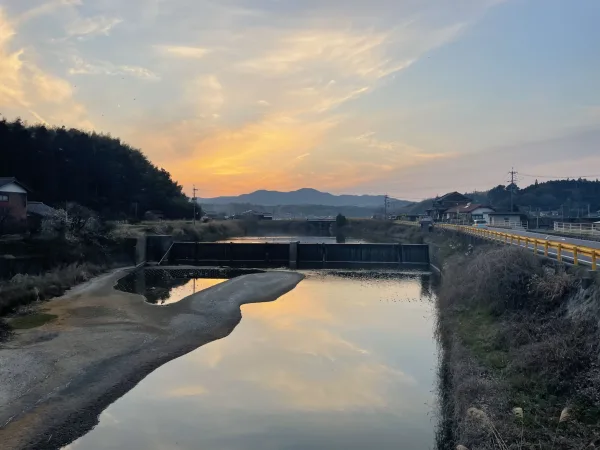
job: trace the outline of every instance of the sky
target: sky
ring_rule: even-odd
[[[0,113],[5,117],[108,133],[143,151],[153,163],[168,170],[190,195],[194,183],[200,197],[241,194],[259,189],[288,190],[309,187],[334,193],[386,194],[413,201],[455,190],[465,192],[505,184],[512,166],[519,172],[519,185],[560,177],[600,177],[600,2],[596,0],[59,0],[0,0]]]

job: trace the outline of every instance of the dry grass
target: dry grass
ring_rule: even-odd
[[[444,267],[445,281],[442,286],[441,298],[445,301],[471,307],[483,306],[495,313],[500,314],[508,310],[523,308],[529,299],[530,284],[535,276],[540,277],[543,272],[540,260],[530,253],[514,247],[485,247],[477,250],[471,255],[458,255],[448,260]]]
[[[442,343],[447,374],[444,388],[450,392],[445,403],[445,412],[454,442],[471,450],[492,449],[584,449],[600,435],[600,332],[598,326],[600,319],[600,288],[595,284],[585,290],[576,275],[560,267],[548,266],[528,253],[514,248],[488,248],[474,251],[471,255],[456,256],[447,265],[439,295],[438,335]],[[468,415],[469,407],[485,412],[495,431]]]
[[[143,222],[139,224],[121,224],[115,227],[111,233],[111,237],[115,239],[140,236],[146,234],[163,234],[172,235],[179,240],[208,242],[240,236],[309,235],[316,235],[320,234],[320,228],[304,220],[285,220],[267,221],[245,220],[228,220],[226,221],[215,221],[203,224],[199,223],[195,225],[188,221],[175,221]],[[343,229],[343,233],[348,237],[368,240],[372,242],[386,242],[423,243],[423,235],[417,227],[402,225],[388,221],[372,220],[349,220],[347,225]]]
[[[486,448],[502,450],[507,450],[514,449],[521,450],[525,448],[524,436],[525,422],[525,414],[523,408],[519,407],[513,408],[513,414],[521,428],[521,435],[515,442],[507,443],[494,424],[494,423],[484,411],[474,407],[470,407],[467,412],[467,418],[472,422],[474,426],[486,431],[488,434],[488,445]],[[568,422],[571,418],[571,411],[569,407],[564,407],[557,421],[552,442],[545,446],[541,443],[535,444],[527,447],[542,450],[546,449],[553,450],[556,446],[561,424]],[[582,446],[576,444],[567,448],[590,449],[596,448],[594,440],[589,443]],[[470,450],[465,446],[461,444],[456,446],[456,450]],[[561,448],[566,448],[562,445]]]
[[[11,280],[0,283],[0,314],[5,314],[21,306],[37,301],[45,301],[51,298],[62,295],[66,290],[80,283],[90,279],[104,270],[102,266],[85,264],[73,264],[60,268],[54,270],[41,275],[16,275]]]
[[[209,242],[235,236],[242,236],[246,233],[240,221],[218,221],[206,223],[197,222],[196,224],[190,221],[155,221],[151,222],[142,222],[138,224],[118,224],[111,232],[112,239],[120,239],[130,237],[136,237],[148,234],[168,235],[172,235],[179,240],[190,241],[202,241]]]

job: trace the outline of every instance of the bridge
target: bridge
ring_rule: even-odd
[[[222,243],[200,242],[173,242],[172,236],[147,236],[146,261],[172,265],[218,266],[264,268],[287,267],[291,269],[346,268],[382,268],[387,267],[402,268],[428,268],[430,263],[429,246],[422,244],[337,244],[315,243]]]
[[[332,225],[336,223],[336,219],[334,218],[316,218],[312,219],[307,219],[307,222],[312,225],[316,226],[320,231],[328,231],[331,227]]]

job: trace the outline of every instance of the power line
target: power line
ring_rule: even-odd
[[[541,178],[562,179],[570,179],[587,178],[600,177],[600,174],[592,175],[567,176],[561,176],[563,177],[556,176],[540,175],[536,175],[521,173],[522,176],[536,178]]]

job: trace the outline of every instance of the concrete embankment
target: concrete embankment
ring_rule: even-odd
[[[247,303],[272,301],[294,288],[304,276],[291,272],[272,272],[242,276],[190,296],[175,304],[159,307],[145,303],[142,296],[116,291],[113,287],[118,279],[126,274],[122,269],[93,280],[46,304],[44,309],[59,318],[39,328],[20,332],[0,348],[0,445],[2,449],[55,449],[67,444],[93,427],[97,422],[98,414],[107,406],[130,389],[155,368],[204,344],[227,336],[241,320],[240,305]]]

